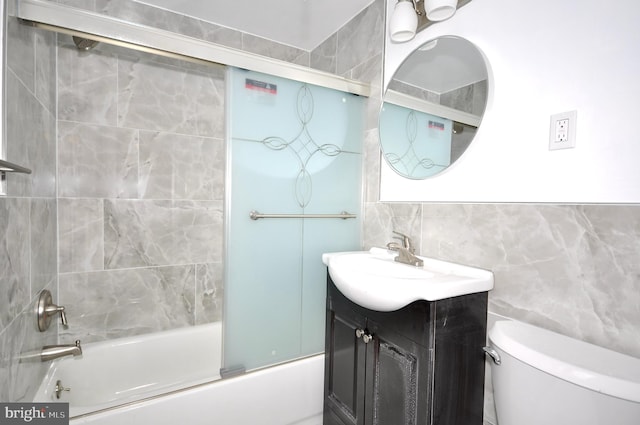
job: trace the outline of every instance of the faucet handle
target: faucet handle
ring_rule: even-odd
[[[45,311],[47,315],[54,315],[59,312],[60,314],[61,322],[63,326],[68,326],[65,311],[65,307],[63,306],[52,305],[46,306]]]
[[[414,251],[411,239],[409,236],[399,232],[393,230],[393,233],[399,236],[397,239],[401,239],[402,241],[403,248],[404,248],[412,252]]]

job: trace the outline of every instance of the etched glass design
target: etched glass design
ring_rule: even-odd
[[[393,141],[385,151],[384,155],[387,162],[402,175],[409,178],[424,178],[437,174],[451,164],[452,127],[452,121],[444,118],[389,103],[385,103],[380,115],[380,138],[389,141]]]

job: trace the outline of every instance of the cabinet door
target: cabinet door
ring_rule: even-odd
[[[364,425],[364,418],[365,352],[366,346],[361,339],[356,335],[356,331],[365,329],[367,320],[351,311],[341,311],[327,310],[327,331],[325,369],[325,392],[324,425]]]
[[[430,404],[432,388],[431,384],[432,370],[430,359],[431,350],[412,341],[397,333],[389,331],[386,327],[369,319],[368,326],[374,337],[372,343],[368,344],[372,348],[367,354],[366,380],[367,384],[365,402],[367,419],[366,423],[374,425],[423,425],[430,424]]]

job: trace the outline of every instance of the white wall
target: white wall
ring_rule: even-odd
[[[381,200],[386,201],[516,202],[586,203],[597,202],[622,203],[640,202],[639,166],[640,156],[640,138],[633,125],[639,120],[640,74],[640,2],[633,0],[596,1],[540,0],[527,2],[508,0],[473,0],[449,20],[430,26],[409,43],[395,44],[390,42],[387,35],[384,81],[386,85],[401,62],[414,48],[435,37],[449,34],[461,36],[476,44],[485,55],[490,66],[489,75],[490,90],[487,110],[476,139],[461,159],[445,173],[425,181],[411,181],[398,176],[383,163],[381,173]],[[576,149],[548,151],[550,115],[577,109],[577,128]],[[395,2],[389,0],[387,6],[389,15]]]

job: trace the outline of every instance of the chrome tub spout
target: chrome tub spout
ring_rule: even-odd
[[[42,362],[53,360],[62,357],[71,355],[73,356],[77,356],[82,354],[82,349],[80,344],[80,340],[76,340],[74,344],[61,345],[57,345],[43,346],[41,354],[41,360]]]

